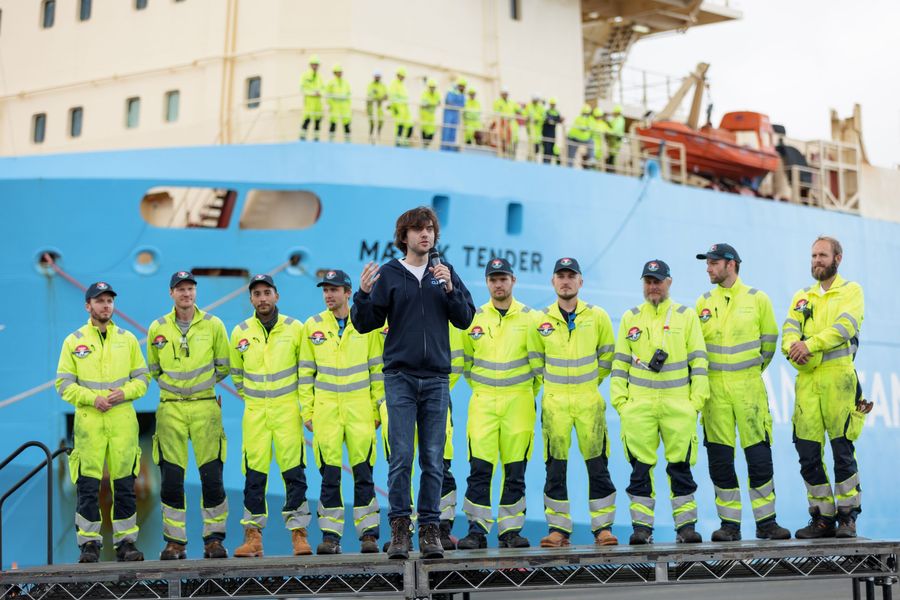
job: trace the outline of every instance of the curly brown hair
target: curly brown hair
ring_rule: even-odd
[[[408,249],[405,240],[409,229],[422,229],[430,224],[433,225],[435,237],[434,243],[436,247],[439,237],[439,223],[436,214],[430,207],[424,206],[421,206],[407,211],[398,217],[396,224],[394,238],[394,246],[405,255]]]

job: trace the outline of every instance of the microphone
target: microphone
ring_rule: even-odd
[[[429,251],[429,267],[436,267],[442,264],[441,261],[439,252],[433,248]],[[446,292],[447,286],[447,282],[443,279],[438,279],[438,282],[443,288]]]

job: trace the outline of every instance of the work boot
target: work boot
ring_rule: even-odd
[[[796,531],[795,536],[798,539],[812,539],[831,538],[836,536],[834,518],[822,516],[818,508],[812,508],[810,511],[811,518],[807,526]]]
[[[308,542],[307,529],[305,528],[297,528],[291,530],[291,536],[293,552],[294,556],[307,555],[312,555],[312,548]]]
[[[722,542],[741,541],[741,532],[739,527],[735,524],[723,522],[720,528],[716,530],[712,533],[711,540],[714,542]]]
[[[219,559],[228,557],[227,551],[222,544],[220,540],[214,538],[204,544],[204,558],[213,559]]]
[[[469,534],[460,540],[457,546],[459,550],[474,550],[487,548],[486,534],[478,532],[470,532]]]
[[[160,560],[177,560],[186,559],[186,552],[185,545],[180,543],[169,541],[160,554]]]
[[[419,529],[419,548],[422,558],[428,559],[439,558],[443,558],[444,552],[440,537],[440,529],[438,524],[432,523],[420,524]]]
[[[136,548],[133,542],[129,541],[123,541],[116,547],[116,558],[118,562],[131,562],[144,561],[144,554]]]
[[[781,526],[773,519],[769,522],[757,524],[756,533],[756,538],[764,540],[784,540],[792,538],[789,530]]]
[[[526,548],[530,547],[530,543],[528,539],[520,535],[519,530],[515,530],[504,533],[498,537],[499,548]]]
[[[595,545],[600,546],[611,546],[618,545],[618,540],[616,536],[612,534],[611,529],[601,529],[595,536]]]
[[[411,525],[411,521],[409,517],[397,517],[390,520],[391,534],[391,539],[390,544],[386,551],[390,559],[408,559],[411,546],[411,535],[410,531]]]
[[[457,549],[458,541],[451,535],[452,523],[449,521],[441,521],[439,525],[441,546],[445,551]]]
[[[676,543],[702,543],[702,536],[697,532],[696,532],[694,524],[687,524],[678,529],[676,533]]]
[[[630,545],[644,545],[653,543],[652,532],[651,528],[640,526],[634,526],[634,530],[630,537],[629,542]]]
[[[324,536],[322,542],[318,545],[316,553],[320,555],[325,554],[341,554],[342,550],[338,539],[332,536]]]
[[[261,530],[255,527],[245,527],[244,543],[237,547],[234,551],[234,557],[263,557],[263,546]]]
[[[558,548],[571,546],[570,545],[569,537],[561,532],[557,531],[552,531],[540,540],[540,547],[545,548]]]
[[[87,542],[80,547],[79,563],[95,563],[99,561],[100,551],[100,545],[95,542]]]
[[[855,519],[849,511],[841,510],[839,508],[838,515],[838,525],[835,534],[835,538],[853,538],[857,537]]]
[[[374,535],[363,535],[360,541],[360,549],[361,553],[378,553],[379,549],[377,539]]]

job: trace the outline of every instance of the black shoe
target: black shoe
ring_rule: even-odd
[[[652,532],[651,528],[640,526],[635,526],[632,534],[629,540],[629,544],[634,545],[644,545],[653,543]]]
[[[716,542],[722,542],[741,541],[741,534],[739,526],[729,523],[723,523],[721,527],[712,533],[711,537],[711,541]]]
[[[476,532],[474,533],[470,533],[459,541],[457,548],[460,550],[474,550],[487,548],[486,534]]]
[[[80,547],[79,563],[95,563],[99,561],[100,553],[100,545],[95,542],[87,542]]]
[[[855,519],[850,512],[838,509],[838,525],[835,534],[835,538],[853,538],[857,537]]]
[[[419,529],[419,549],[423,559],[443,558],[444,554],[444,550],[440,538],[440,530],[438,524],[432,523],[420,524]]]
[[[124,541],[118,545],[116,549],[116,557],[118,562],[129,562],[144,561],[144,554],[136,548],[133,542],[128,541]]]
[[[360,541],[360,553],[378,553],[379,549],[377,539],[374,535],[363,535]]]
[[[501,548],[525,548],[530,547],[530,543],[528,539],[520,535],[519,531],[511,531],[506,533],[505,533],[498,538],[499,546]]]
[[[340,542],[337,538],[330,536],[325,536],[317,548],[317,554],[321,555],[326,554],[341,554],[342,552]]]
[[[832,538],[836,535],[834,518],[822,516],[818,508],[814,508],[810,510],[811,518],[807,526],[796,531],[795,536],[798,539],[811,539]]]
[[[676,531],[676,543],[702,543],[702,536],[695,530],[695,526],[692,524],[686,524]]]
[[[452,521],[441,521],[439,525],[441,546],[445,551],[457,549],[457,542],[455,542],[451,534],[452,525]]]
[[[391,540],[386,552],[389,559],[408,559],[411,546],[411,521],[409,517],[398,517],[390,520],[391,534]]]
[[[789,530],[779,525],[774,519],[764,524],[757,524],[756,537],[762,540],[784,540],[792,538]]]

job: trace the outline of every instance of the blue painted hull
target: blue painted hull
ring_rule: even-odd
[[[117,308],[144,325],[171,309],[166,282],[172,271],[212,266],[266,272],[285,262],[293,251],[303,251],[305,274],[284,271],[277,276],[281,312],[303,319],[322,308],[313,277],[317,269],[338,267],[356,274],[369,259],[385,260],[396,216],[408,208],[446,196],[440,242],[446,259],[462,274],[479,305],[487,300],[482,266],[498,252],[515,260],[518,299],[539,308],[555,301],[549,278],[554,259],[564,255],[578,258],[586,274],[582,297],[607,309],[616,325],[622,312],[641,301],[639,270],[645,259],[664,258],[673,268],[672,298],[689,305],[709,287],[704,266],[693,256],[715,242],[727,240],[741,251],[743,280],[769,293],[782,320],[794,290],[809,285],[809,246],[823,232],[839,237],[846,248],[841,273],[863,284],[868,301],[857,362],[865,393],[876,405],[857,448],[864,492],[860,534],[887,538],[900,535],[900,520],[896,513],[896,479],[888,459],[900,451],[900,377],[896,366],[900,325],[891,307],[900,225],[848,215],[672,185],[655,178],[639,179],[467,155],[379,147],[298,143],[279,145],[188,148],[0,159],[0,194],[6,250],[0,255],[2,360],[0,364],[0,455],[4,456],[26,440],[37,439],[55,447],[66,435],[66,416],[73,411],[50,387],[17,402],[3,402],[53,379],[62,339],[86,320],[82,292],[61,277],[43,275],[36,266],[39,252],[50,249],[61,254],[60,266],[82,283],[104,278],[118,290]],[[160,229],[147,224],[138,213],[141,197],[155,186],[203,186],[238,190],[235,216],[227,229]],[[807,521],[805,492],[791,440],[793,370],[779,356],[766,373],[774,422],[778,520],[794,529]],[[240,230],[238,222],[249,189],[311,190],[322,199],[322,215],[312,228],[294,231]],[[43,563],[43,482],[27,486],[3,509],[5,567],[13,559],[21,565]],[[224,418],[231,453],[225,469],[232,511],[229,521],[229,547],[240,539],[240,400],[224,391]],[[59,477],[56,513],[56,561],[72,560],[75,552],[71,513],[73,489],[67,477]],[[611,469],[620,493],[616,533],[629,532],[626,495],[629,470],[618,442],[618,417],[610,407],[607,413],[613,445]],[[542,508],[543,465],[539,442],[527,471],[529,532],[534,542],[544,531]],[[589,542],[585,471],[575,452],[569,465],[576,543]],[[463,381],[453,392],[456,454],[453,467],[462,493],[467,472],[465,430],[468,389]],[[706,535],[718,525],[703,450],[694,471],[699,484],[700,530]],[[203,277],[197,290],[201,307],[247,284],[241,277]],[[673,540],[666,477],[661,465],[656,473],[658,540]],[[145,524],[140,544],[150,556],[161,548],[159,513],[151,496],[141,508]],[[189,472],[191,556],[200,556],[198,478]],[[252,312],[245,294],[215,309],[229,329]],[[287,551],[288,535],[274,521],[266,532],[267,554]],[[158,253],[159,269],[148,275],[134,270],[135,254],[145,248]],[[135,407],[146,414],[155,411],[157,390],[154,385]],[[0,483],[7,483],[30,462],[24,459],[0,473]],[[283,489],[277,482],[270,486],[270,511],[278,513]],[[521,230],[507,220],[510,202],[522,205]],[[310,500],[318,496],[319,474],[309,467]],[[380,454],[375,482],[386,488],[386,466]],[[754,536],[745,497],[745,538]],[[345,474],[345,499],[353,496]],[[464,535],[464,526],[458,522],[454,533]],[[739,455],[739,474],[746,472]]]

